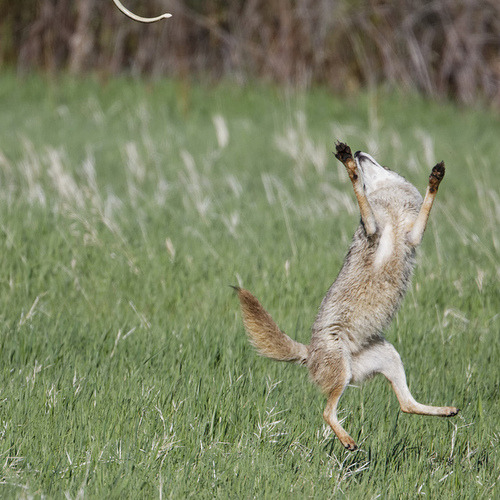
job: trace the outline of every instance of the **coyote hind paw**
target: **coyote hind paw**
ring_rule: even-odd
[[[454,407],[450,407],[448,408],[449,412],[447,415],[444,416],[448,417],[452,417],[457,415],[460,411],[460,409]]]
[[[346,144],[339,141],[336,144],[336,150],[335,157],[344,164],[350,157],[352,160],[352,153],[350,147]]]
[[[350,451],[354,451],[357,449],[357,445],[353,439],[349,436],[347,436],[341,439],[339,438],[342,444],[346,450]]]

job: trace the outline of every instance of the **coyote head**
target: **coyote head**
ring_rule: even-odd
[[[358,151],[354,154],[354,158],[359,170],[361,171],[364,189],[367,195],[380,188],[385,188],[397,185],[406,184],[410,184],[403,177],[386,167],[382,166],[376,162],[374,158],[368,154],[360,151]]]

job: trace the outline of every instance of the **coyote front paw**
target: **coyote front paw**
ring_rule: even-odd
[[[353,183],[358,179],[357,167],[352,155],[350,147],[344,143],[340,142],[336,142],[336,149],[337,153],[335,155],[336,158],[343,163],[347,170],[350,178]]]
[[[438,188],[440,183],[444,177],[445,173],[445,166],[443,161],[442,161],[435,166],[434,166],[431,173],[429,177],[429,187],[431,192],[435,192]]]
[[[345,164],[345,163],[348,159],[352,159],[352,155],[350,147],[344,143],[340,142],[336,142],[336,151],[335,157],[340,161]]]

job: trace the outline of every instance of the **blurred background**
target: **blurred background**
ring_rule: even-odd
[[[20,72],[39,70],[51,73],[67,70],[75,74],[95,73],[104,78],[119,74],[156,77],[169,76],[180,78],[202,77],[215,80],[229,78],[241,83],[257,79],[304,88],[319,83],[335,91],[352,92],[364,87],[383,84],[411,89],[436,98],[445,98],[468,104],[478,101],[500,107],[500,2],[496,0],[440,0],[436,1],[330,0],[125,0],[123,5],[139,15],[152,16],[169,11],[174,19],[147,26],[133,22],[118,11],[111,0],[0,0],[0,67],[15,67]]]
[[[142,25],[124,16],[111,0],[0,0],[0,498],[387,498],[488,499],[500,498],[500,341],[500,178],[500,0],[186,0],[121,0],[128,9],[143,17],[172,12],[173,19]],[[360,214],[346,169],[330,153],[338,138],[397,170],[423,193],[432,164],[444,159],[447,171],[427,228],[413,282],[400,312],[386,333],[402,355],[412,393],[423,403],[458,405],[462,411],[455,419],[428,419],[399,414],[397,399],[382,377],[360,388],[349,388],[341,401],[341,415],[361,450],[347,455],[321,419],[325,401],[302,370],[256,357],[246,339],[237,300],[228,284],[239,284],[255,293],[288,335],[307,344],[317,308],[341,266]]]

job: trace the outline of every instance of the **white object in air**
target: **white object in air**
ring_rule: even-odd
[[[123,4],[118,0],[113,0],[115,4],[121,12],[130,18],[136,21],[144,23],[152,23],[158,21],[162,19],[167,19],[173,16],[169,13],[165,13],[159,16],[155,17],[145,17],[139,16],[133,13],[123,6]]]

